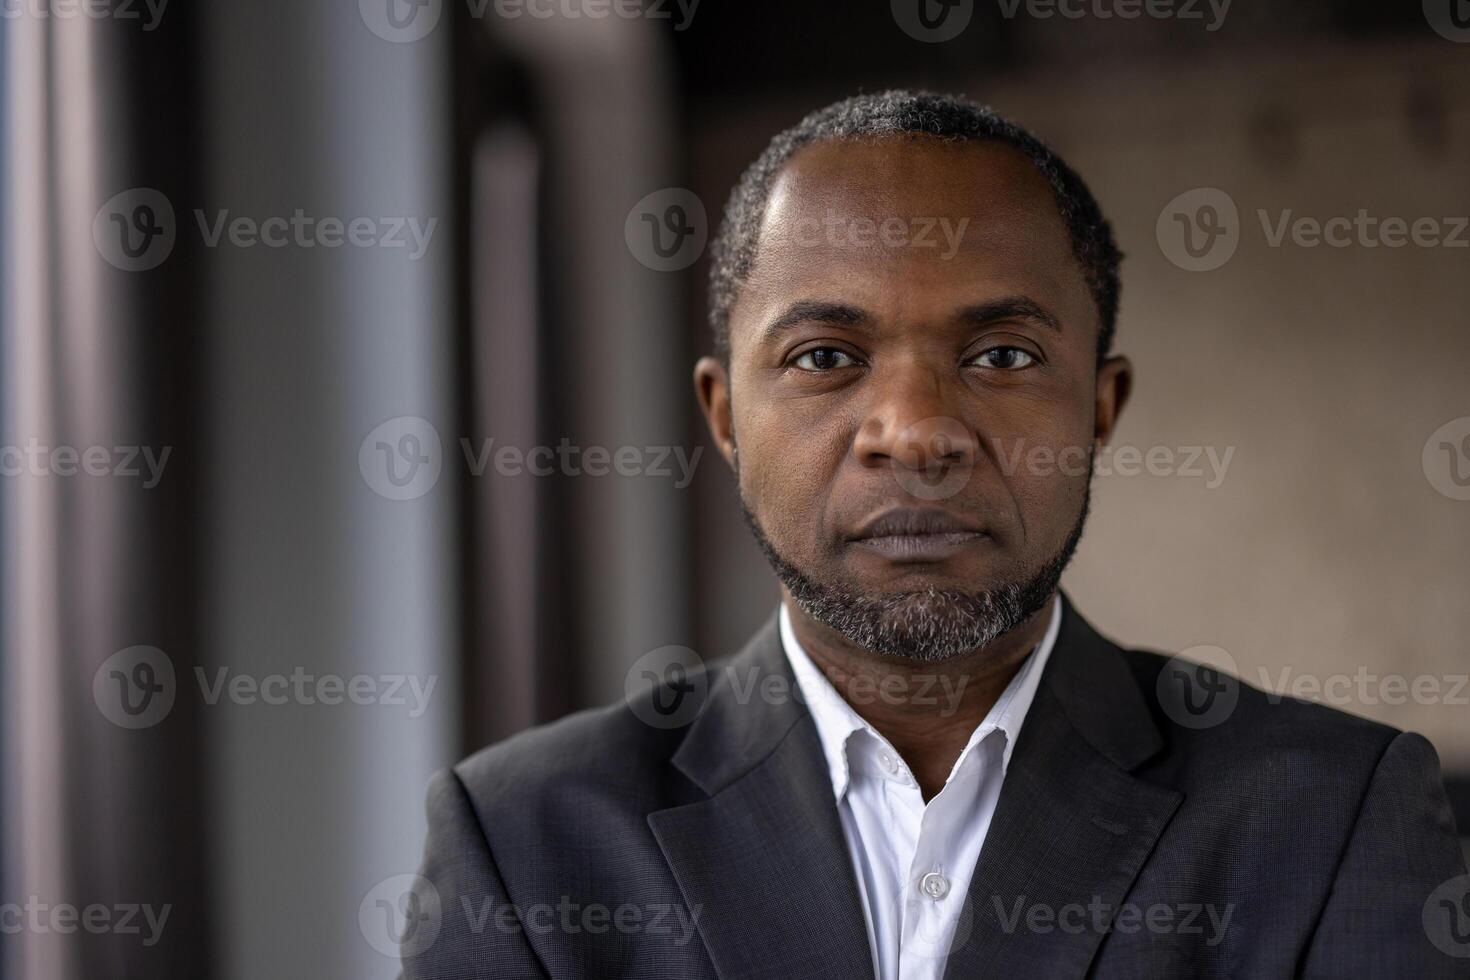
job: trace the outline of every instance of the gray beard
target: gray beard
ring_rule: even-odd
[[[777,576],[803,611],[864,649],[883,656],[914,663],[943,662],[981,650],[1026,622],[1049,602],[1081,538],[1090,504],[1090,484],[1074,527],[1062,548],[1034,573],[1022,580],[975,592],[953,589],[938,589],[874,595],[857,594],[837,584],[822,582],[807,574],[777,552],[741,496],[741,510],[747,524]]]

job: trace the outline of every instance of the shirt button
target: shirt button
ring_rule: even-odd
[[[937,872],[930,872],[923,876],[919,883],[919,888],[923,894],[936,901],[942,900],[949,893],[950,883],[944,876]]]
[[[891,755],[887,753],[882,753],[879,758],[880,765],[889,775],[896,775],[900,769],[897,760]]]

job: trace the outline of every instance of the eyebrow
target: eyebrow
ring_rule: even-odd
[[[957,318],[977,326],[989,324],[999,320],[1012,319],[1033,321],[1055,332],[1062,332],[1062,325],[1056,316],[1043,306],[1026,296],[1017,295],[1004,297],[967,307],[961,310]]]
[[[861,329],[871,324],[873,316],[862,308],[838,302],[804,300],[793,303],[767,325],[763,332],[763,340],[803,323],[821,323]],[[1057,317],[1039,303],[1023,295],[1001,297],[961,308],[952,319],[974,326],[984,326],[1005,319],[1028,320],[1055,332],[1062,332],[1062,326]]]
[[[767,325],[763,333],[768,338],[802,323],[822,323],[851,327],[862,327],[871,322],[872,318],[868,312],[858,307],[835,302],[803,300],[792,304]]]

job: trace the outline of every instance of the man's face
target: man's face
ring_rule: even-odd
[[[731,315],[729,372],[707,358],[695,376],[716,439],[736,467],[743,504],[790,587],[788,573],[903,619],[934,609],[934,597],[1013,592],[1050,573],[1053,588],[1085,515],[1092,447],[1108,435],[1127,388],[1126,361],[1097,362],[1098,314],[1048,183],[1021,153],[1005,145],[911,137],[811,144],[794,155],[774,183],[761,230],[758,256]],[[884,652],[908,653],[901,639]]]

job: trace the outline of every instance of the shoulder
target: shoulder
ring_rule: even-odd
[[[1433,750],[1423,738],[1339,709],[1260,689],[1240,679],[1192,662],[1144,650],[1121,651],[1173,755],[1213,769],[1217,775],[1242,774],[1255,781],[1256,791],[1268,791],[1273,784],[1298,788],[1327,784],[1362,791],[1385,760],[1396,763],[1435,762]]]
[[[691,785],[671,762],[701,704],[697,699],[686,703],[672,716],[660,710],[672,702],[667,687],[659,686],[605,706],[584,710],[522,732],[481,749],[452,767],[482,822],[533,819],[577,807],[601,806],[641,813],[682,801]],[[703,697],[704,685],[698,683],[698,697]]]

